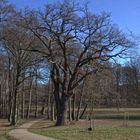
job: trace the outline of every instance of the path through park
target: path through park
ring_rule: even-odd
[[[47,137],[32,133],[27,130],[29,128],[35,123],[38,121],[32,121],[27,123],[26,123],[15,129],[9,132],[9,135],[17,139],[22,140],[55,140],[55,139]]]

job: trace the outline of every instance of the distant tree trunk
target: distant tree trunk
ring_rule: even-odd
[[[71,111],[72,113],[71,104],[71,97],[69,100],[69,121],[72,121],[72,114]]]
[[[11,76],[12,75],[9,69],[8,76],[8,81],[9,79],[8,83],[9,95],[8,101],[9,99],[8,104],[8,109],[9,107],[8,116],[8,121],[11,122],[12,118],[12,105],[13,107],[12,103],[13,99],[12,93],[13,94],[12,88],[13,84],[11,81],[12,81]]]
[[[35,105],[35,119],[38,115],[38,98],[37,85],[37,72],[36,72],[35,85],[35,92],[36,96]]]
[[[54,101],[51,107],[51,112],[50,110],[51,114],[51,121],[54,121],[55,119],[55,112]]]
[[[41,112],[41,115],[44,115],[45,113],[45,104],[46,100],[44,99],[43,99]]]
[[[25,115],[25,91],[24,90],[25,86],[24,88],[25,84],[24,81],[21,86],[21,92],[20,90],[21,96],[20,95],[21,103],[21,118],[24,119]],[[22,77],[22,81],[25,77],[25,73],[23,73]]]
[[[72,97],[72,120],[75,120],[75,109],[76,97],[75,92]]]
[[[13,101],[12,114],[11,126],[12,125],[16,125],[17,121],[17,89],[16,88],[14,92],[13,96],[14,94]]]
[[[30,115],[31,107],[32,93],[32,89],[33,79],[30,80],[29,93],[29,101],[27,109],[26,118],[27,119],[29,119]]]
[[[86,111],[88,104],[86,104],[80,116],[79,115],[79,119],[82,119],[83,116]]]
[[[17,112],[17,97],[18,91],[19,81],[20,71],[21,73],[20,68],[20,67],[21,66],[17,65],[17,70],[15,82],[14,86],[13,95],[13,99],[12,112],[12,116],[11,125],[16,125],[18,116],[16,115],[18,115]]]
[[[47,102],[48,100],[47,105],[47,118],[50,119],[50,106],[51,94],[53,86],[51,89],[51,81],[49,79],[48,88],[48,98]]]
[[[25,115],[25,94],[23,90],[22,92],[22,98],[21,111],[21,118],[24,119]]]
[[[13,98],[12,95],[12,91],[10,91],[11,89],[9,91],[9,99],[8,103],[9,111],[8,117],[8,121],[11,122],[12,118],[12,105],[13,107],[12,102]]]
[[[51,105],[51,106],[50,110],[51,109],[50,111],[51,115],[50,113],[51,119],[53,122],[55,119],[55,113],[54,100],[54,95],[52,93],[51,99],[51,103],[50,101]]]
[[[81,107],[83,98],[83,94],[84,90],[85,80],[84,80],[81,90],[79,103],[78,106],[77,114],[76,118],[77,122],[79,119]]]

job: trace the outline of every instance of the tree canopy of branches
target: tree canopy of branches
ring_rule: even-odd
[[[42,10],[34,10],[26,9],[19,12],[14,13],[15,17],[13,17],[12,22],[13,27],[12,28],[13,32],[9,32],[13,37],[12,38],[7,37],[8,40],[15,42],[14,38],[17,36],[20,37],[24,32],[24,39],[21,38],[22,43],[19,43],[20,38],[17,38],[18,48],[21,44],[22,45],[19,50],[20,55],[23,50],[29,52],[35,52],[40,55],[45,59],[46,59],[49,66],[49,70],[54,89],[53,93],[54,93],[56,107],[57,113],[56,125],[62,125],[66,124],[66,119],[67,105],[70,98],[74,93],[73,90],[79,85],[80,85],[87,76],[97,72],[97,71],[101,70],[105,62],[116,57],[120,57],[124,55],[128,49],[134,46],[134,43],[117,27],[111,23],[110,19],[110,15],[104,12],[100,14],[95,14],[89,11],[87,6],[79,7],[73,2],[65,1],[61,3],[49,4],[44,6],[46,7]],[[13,36],[14,30],[18,27],[19,33]],[[13,45],[10,43],[10,51]],[[5,37],[3,32],[2,37]],[[8,28],[7,30],[12,30]],[[16,57],[19,58],[19,56]]]

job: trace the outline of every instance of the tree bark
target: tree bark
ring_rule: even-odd
[[[12,116],[11,125],[16,125],[17,121],[17,117],[18,119],[17,114],[18,116],[17,112],[18,114],[17,110],[18,112],[17,107],[17,98],[18,90],[19,86],[18,88],[19,84],[19,78],[21,70],[20,72],[20,67],[21,66],[17,65],[17,70],[15,82],[14,86],[13,95],[13,99],[12,112]]]
[[[35,118],[37,118],[38,114],[38,98],[37,85],[37,70],[36,72],[35,85],[35,92],[36,96],[35,105]]]
[[[51,85],[51,81],[49,79],[48,88],[48,96],[47,109],[47,118],[50,119],[50,110],[51,106],[50,108],[51,100],[51,92],[52,90]],[[53,98],[53,97],[52,96],[52,98]]]
[[[76,96],[77,95],[73,94],[72,99],[72,120],[75,120],[75,108]]]
[[[30,82],[29,95],[29,101],[27,109],[26,119],[29,119],[30,115],[31,106],[32,94],[32,86],[33,82],[32,84],[33,80],[32,78]]]
[[[61,100],[61,105],[59,109],[57,109],[56,123],[56,126],[60,126],[68,124],[67,123],[66,118],[67,120],[67,107],[68,101],[65,96],[64,98],[63,96],[62,102]]]
[[[71,97],[69,100],[69,121],[72,121],[72,115],[71,110],[72,112],[71,105]]]

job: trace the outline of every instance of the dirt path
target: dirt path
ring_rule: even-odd
[[[17,139],[22,140],[55,140],[55,139],[47,137],[32,133],[26,130],[29,128],[35,123],[38,121],[32,121],[28,123],[26,123],[24,124],[20,126],[20,127],[9,132],[9,135]]]
[[[9,124],[9,122],[5,119],[0,119],[0,132],[2,130],[6,130],[8,128]]]

